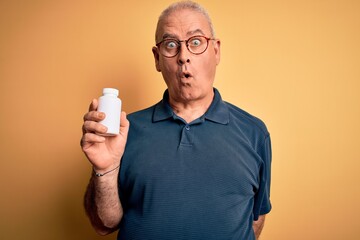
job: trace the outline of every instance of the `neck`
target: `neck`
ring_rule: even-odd
[[[202,99],[199,99],[191,101],[178,101],[174,99],[169,96],[169,103],[176,115],[180,117],[186,121],[188,123],[189,123],[205,114],[205,113],[210,106],[213,100],[214,95],[213,91],[212,94]]]

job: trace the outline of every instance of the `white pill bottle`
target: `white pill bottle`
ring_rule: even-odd
[[[99,99],[98,111],[100,112],[104,112],[105,114],[105,119],[99,122],[108,128],[107,133],[101,135],[108,136],[114,136],[119,134],[120,127],[120,123],[121,107],[122,103],[120,99],[118,98],[119,92],[117,89],[113,88],[104,88],[103,91],[103,95]]]

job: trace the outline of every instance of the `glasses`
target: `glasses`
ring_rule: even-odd
[[[204,36],[193,36],[186,40],[179,40],[171,38],[168,38],[163,40],[156,44],[156,45],[159,49],[160,53],[165,57],[169,58],[174,57],[179,53],[181,46],[181,42],[184,42],[187,48],[192,54],[199,55],[203,53],[207,50],[209,42],[209,40],[216,40],[212,38],[208,38]]]

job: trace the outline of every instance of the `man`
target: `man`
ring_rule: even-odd
[[[106,132],[106,128],[98,122],[104,118],[104,114],[96,111],[98,102],[94,99],[88,113],[84,115],[82,149],[93,166],[94,171],[85,195],[85,208],[92,224],[98,233],[105,235],[119,229],[118,239],[170,239],[175,240],[184,239],[236,239],[245,240],[258,238],[264,224],[265,216],[271,209],[269,198],[271,152],[269,132],[261,121],[240,109],[222,100],[218,91],[213,88],[216,68],[220,61],[220,40],[216,39],[210,19],[206,11],[197,4],[190,1],[174,3],[164,11],[159,19],[156,32],[156,47],[152,48],[157,71],[161,72],[167,86],[162,101],[152,107],[129,115],[127,120],[126,114],[122,112],[120,134],[115,137],[105,137],[95,134]]]

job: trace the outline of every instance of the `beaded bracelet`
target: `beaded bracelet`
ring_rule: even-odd
[[[98,177],[101,177],[109,173],[114,171],[120,167],[120,165],[115,168],[111,170],[104,173],[99,173],[97,172],[93,169],[94,174]]]

